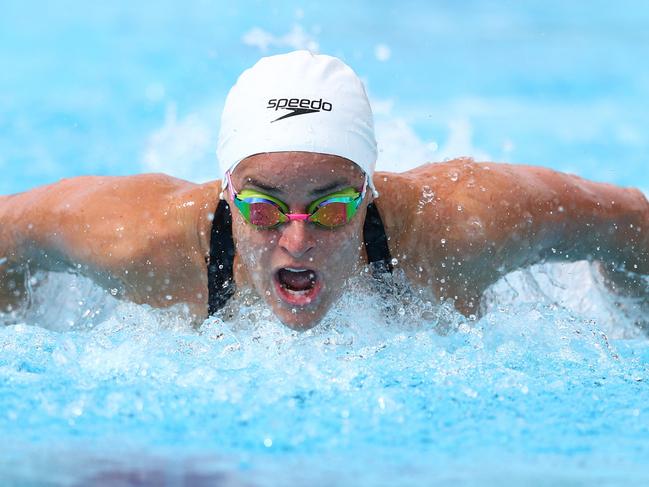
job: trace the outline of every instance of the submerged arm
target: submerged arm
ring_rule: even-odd
[[[409,187],[416,199],[404,203],[411,209],[401,225],[394,245],[397,253],[408,254],[405,267],[411,278],[420,284],[432,286],[438,295],[456,299],[457,307],[466,312],[475,312],[484,290],[508,272],[540,262],[553,261],[599,260],[638,273],[649,274],[649,203],[640,191],[585,180],[578,177],[544,168],[503,164],[474,163],[468,159],[444,164],[431,164],[401,175],[401,184]]]

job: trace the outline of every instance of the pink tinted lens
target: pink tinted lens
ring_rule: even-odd
[[[250,204],[250,214],[249,221],[254,225],[264,227],[271,227],[276,225],[283,221],[284,221],[284,216],[277,207],[269,203],[258,202]]]
[[[321,206],[312,216],[312,221],[328,227],[335,227],[347,223],[347,204],[340,202],[334,202]]]

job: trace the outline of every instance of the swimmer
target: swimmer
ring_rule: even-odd
[[[440,300],[451,299],[463,314],[478,313],[483,291],[506,273],[538,262],[587,260],[602,262],[608,270],[649,275],[649,203],[641,191],[592,182],[545,168],[495,163],[477,163],[467,158],[428,164],[402,173],[374,172],[377,153],[371,109],[362,82],[346,64],[334,57],[297,51],[264,58],[243,73],[230,91],[224,107],[217,150],[221,179],[205,184],[195,184],[160,174],[119,177],[77,177],[15,195],[0,196],[0,308],[5,312],[17,309],[28,293],[26,277],[38,270],[73,271],[85,275],[124,299],[159,307],[185,303],[198,321],[222,308],[234,293],[247,290],[260,296],[285,325],[299,330],[315,326],[344,291],[346,281],[370,265],[377,276],[400,268],[414,289],[424,290]]]

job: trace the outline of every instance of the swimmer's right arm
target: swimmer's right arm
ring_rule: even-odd
[[[69,269],[89,277],[100,285],[136,302],[162,307],[181,302],[195,306],[197,315],[206,307],[206,270],[205,263],[209,234],[209,220],[200,217],[208,215],[218,197],[219,186],[214,184],[197,185],[163,175],[151,174],[125,177],[81,177],[64,180],[23,193],[0,197],[0,307],[17,306],[25,296],[24,276],[39,270],[59,271]]]
[[[38,270],[48,270],[55,271],[73,268],[72,255],[78,255],[81,242],[76,242],[71,236],[79,231],[72,222],[71,213],[83,212],[78,206],[73,197],[66,203],[66,196],[73,196],[81,191],[85,178],[76,178],[41,187],[22,193],[0,197],[0,312],[10,311],[19,306],[26,297],[26,276]]]

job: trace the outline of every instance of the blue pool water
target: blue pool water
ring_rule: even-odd
[[[319,327],[306,333],[293,332],[275,322],[264,305],[242,301],[239,314],[230,319],[210,318],[196,332],[182,317],[182,310],[161,312],[114,300],[80,278],[51,275],[35,294],[36,305],[23,322],[0,330],[0,426],[10,442],[3,444],[0,466],[5,481],[30,484],[46,480],[66,485],[112,484],[120,479],[127,485],[193,485],[200,478],[209,486],[220,480],[225,485],[418,485],[498,485],[630,485],[649,481],[646,463],[649,447],[647,367],[649,356],[646,338],[627,323],[609,323],[606,332],[595,322],[529,294],[534,303],[498,304],[479,321],[466,321],[444,306],[432,305],[401,291],[383,304],[363,279],[350,283],[350,292]],[[53,304],[62,293],[77,304],[75,311]],[[533,273],[541,280],[549,271],[538,268]],[[585,282],[590,274],[572,266]]]
[[[30,306],[15,318],[3,317],[0,332],[0,479],[1,485],[647,485],[649,481],[649,343],[646,336],[647,304],[611,296],[594,266],[578,263],[564,266],[539,266],[512,274],[488,291],[488,312],[477,321],[460,317],[445,305],[428,303],[395,282],[393,295],[385,302],[363,278],[349,283],[348,293],[318,328],[300,335],[278,324],[263,305],[245,297],[233,306],[234,316],[218,316],[193,329],[182,308],[161,311],[118,301],[85,279],[67,274],[39,275]],[[4,0],[0,17],[0,193],[16,192],[73,175],[162,171],[198,182],[215,177],[214,152],[220,106],[237,74],[260,56],[302,47],[343,56],[366,81],[376,116],[381,169],[402,170],[427,161],[462,155],[548,166],[598,180],[649,189],[647,166],[649,113],[648,8],[644,2],[422,2],[255,2],[171,1],[94,3],[66,0],[50,4]]]

